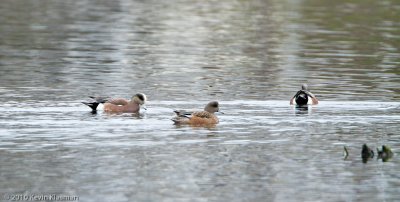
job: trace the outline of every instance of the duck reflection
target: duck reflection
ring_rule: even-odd
[[[314,111],[313,107],[308,105],[296,105],[294,109],[295,113],[295,115],[300,115],[298,116],[305,115],[311,115]]]

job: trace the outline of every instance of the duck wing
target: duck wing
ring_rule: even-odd
[[[110,97],[106,97],[98,96],[97,97],[93,96],[89,96],[90,98],[94,99],[96,103],[104,103],[108,101],[108,100],[112,100],[111,99]]]
[[[205,118],[212,118],[213,116],[214,115],[209,112],[205,111],[199,111],[201,112],[196,112],[192,113],[193,118],[194,117]]]
[[[110,99],[109,99],[105,102],[110,103],[116,105],[126,105],[130,102],[129,101],[123,98],[112,98]]]
[[[178,116],[189,116],[193,114],[193,111],[181,110],[174,110],[174,113]]]

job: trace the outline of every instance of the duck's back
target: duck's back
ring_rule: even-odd
[[[105,103],[104,106],[104,111],[108,112],[125,113],[135,113],[139,112],[140,108],[139,105],[132,103],[131,103],[124,105],[117,105],[110,103]]]
[[[176,124],[183,124],[200,125],[204,125],[217,124],[219,121],[217,117],[212,113],[205,111],[201,111],[197,112],[193,112],[190,116],[184,115],[178,116],[172,119],[175,123]]]

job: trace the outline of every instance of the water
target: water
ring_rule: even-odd
[[[0,9],[0,193],[5,201],[10,194],[52,194],[78,196],[80,201],[394,201],[400,200],[399,150],[400,90],[400,5],[395,1],[345,1],[325,2],[309,0],[299,1],[164,1],[55,1],[43,0],[37,1],[3,0]],[[138,115],[122,114],[90,113],[90,109],[79,102],[87,101],[87,95],[105,95],[129,98],[136,92],[146,93],[149,99],[147,110]],[[223,114],[219,114],[220,124],[214,127],[198,127],[176,126],[172,124],[173,108],[202,108],[210,100],[218,100]],[[289,100],[303,83],[308,83],[313,93],[319,97],[320,104],[302,110],[288,105]],[[393,148],[394,157],[387,162],[374,158],[363,164],[361,157],[361,147],[365,142],[373,149],[384,144]],[[343,146],[349,149],[349,158],[343,159]]]

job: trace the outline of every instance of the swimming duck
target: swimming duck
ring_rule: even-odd
[[[90,107],[94,113],[96,111],[99,104],[103,104],[104,105],[104,109],[102,109],[106,112],[125,113],[136,113],[140,111],[140,106],[146,104],[144,103],[148,100],[147,99],[146,95],[142,93],[139,93],[132,96],[131,100],[129,100],[122,98],[115,98],[99,97],[95,97],[91,96],[91,98],[95,101],[91,102],[81,102],[84,104]]]
[[[308,85],[307,84],[303,84],[302,87],[302,89],[297,92],[290,101],[291,106],[292,105],[294,104],[301,105],[307,105],[309,104],[314,105],[318,104],[319,101],[318,100],[308,89]]]
[[[219,104],[217,101],[214,101],[210,102],[205,106],[204,111],[189,112],[182,110],[175,110],[176,116],[171,120],[176,124],[180,124],[201,125],[210,125],[219,123],[219,121],[217,117],[214,113],[219,111]]]

